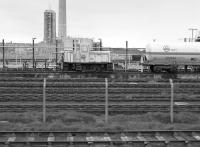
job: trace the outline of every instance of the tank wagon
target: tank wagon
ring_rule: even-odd
[[[146,52],[144,57],[143,58],[143,64],[144,66],[148,66],[151,71],[154,72],[159,72],[166,71],[164,72],[184,71],[200,71],[200,43],[198,42],[187,42],[183,43],[172,43],[168,44],[162,43],[152,43],[147,45],[146,48]]]

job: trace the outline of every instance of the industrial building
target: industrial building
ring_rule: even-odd
[[[55,11],[51,10],[46,10],[44,13],[44,42],[48,44],[52,44],[55,43],[56,39],[56,15]]]
[[[55,61],[58,61],[62,59],[62,55],[64,51],[69,52],[66,56],[70,55],[69,61],[72,62],[83,62],[83,63],[95,61],[105,61],[122,64],[122,67],[124,67],[124,61],[126,60],[126,49],[117,48],[113,49],[114,48],[106,48],[102,46],[102,40],[94,41],[94,39],[88,38],[71,37],[67,36],[66,13],[66,0],[59,0],[59,11],[58,38],[56,32],[56,12],[49,9],[44,12],[44,38],[43,42],[38,43],[34,44],[28,43],[25,44],[21,43],[6,43],[5,46],[10,49],[5,51],[5,55],[6,61],[9,61],[8,64],[22,64],[24,61],[31,65],[33,60],[33,56],[34,54],[34,59],[37,64],[37,67],[41,67],[43,61],[53,62],[55,65]],[[132,57],[132,50],[128,50],[127,53],[130,55],[127,55],[128,65],[131,65]],[[134,54],[137,52],[134,50]],[[141,54],[140,52],[137,54]],[[34,45],[34,50],[33,48]]]
[[[66,0],[59,0],[59,18],[58,22],[59,20],[58,29],[58,38],[62,40],[63,42],[64,38],[65,40],[67,35],[66,16]]]

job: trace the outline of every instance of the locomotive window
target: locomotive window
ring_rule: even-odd
[[[191,61],[196,61],[196,58],[191,58]]]
[[[141,55],[132,55],[132,61],[140,61],[141,59]]]

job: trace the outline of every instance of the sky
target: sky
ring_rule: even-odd
[[[200,10],[199,8],[200,4],[200,0],[67,0],[67,35],[73,37],[81,37],[92,38],[96,40],[100,38],[102,39],[104,47],[125,47],[125,41],[129,41],[129,47],[145,47],[150,42],[154,40],[158,42],[172,42],[183,41],[183,38],[187,37],[187,38],[191,37],[191,32],[187,29],[192,28],[200,29],[200,16],[199,18]],[[0,0],[0,17],[1,21],[0,26],[0,40],[4,38],[6,42],[20,42],[31,43],[33,37],[37,37],[36,42],[39,42],[43,40],[44,21],[44,11],[48,9],[52,9],[56,12],[58,21],[58,0]]]

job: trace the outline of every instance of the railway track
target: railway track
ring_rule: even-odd
[[[80,146],[79,147],[85,146],[83,147],[89,147],[93,146],[102,147],[126,146],[143,147],[199,147],[200,143],[200,131],[196,130],[192,131],[175,131],[177,130],[169,131],[163,131],[157,130],[155,131],[130,131],[120,132],[116,131],[112,132],[58,132],[0,132],[0,146],[2,147],[35,146],[61,147],[71,146],[70,147]]]
[[[109,114],[130,114],[152,112],[169,112],[170,106],[168,105],[160,105],[162,104],[155,105],[157,104],[151,105],[144,104],[142,105],[130,105],[132,104],[124,105],[116,105],[110,104],[109,107]],[[67,104],[63,103],[57,104],[47,104],[47,112],[49,113],[53,112],[68,111],[73,111],[89,113],[98,114],[102,114],[105,112],[105,108],[104,104],[96,104],[98,105],[92,104],[73,104],[69,103]],[[34,103],[29,104],[27,103],[22,104],[18,103],[2,103],[1,105],[0,112],[29,112],[33,112],[37,111],[38,112],[42,112],[42,103],[38,104]],[[177,112],[199,112],[200,108],[200,105],[193,104],[195,105],[179,106],[175,106],[174,111]]]
[[[164,112],[168,112],[170,105],[170,83],[162,79],[157,81],[153,81],[135,80],[127,82],[119,82],[110,80],[108,84],[109,112],[112,113],[134,113],[155,112],[159,111]],[[50,113],[51,111],[68,110],[74,110],[83,112],[104,113],[105,95],[105,84],[104,79],[47,79],[46,92],[47,109]],[[40,111],[42,110],[43,91],[43,79],[39,78],[0,78],[0,112],[18,112],[31,111],[35,110]],[[175,102],[175,107],[174,111],[181,111],[200,112],[200,80],[175,80],[175,90],[174,88],[175,96],[174,95]]]
[[[85,78],[89,77],[96,78],[107,78],[124,80],[141,79],[147,79],[145,78],[152,79],[158,79],[162,78],[166,79],[170,78],[187,79],[200,79],[200,73],[189,73],[191,72],[185,73],[183,72],[175,74],[161,73],[155,73],[145,72],[143,73],[135,71],[129,71],[119,70],[108,72],[78,72],[80,71],[74,72],[66,72],[58,70],[57,71],[52,69],[44,70],[46,69],[36,69],[20,70],[16,70],[8,69],[6,70],[0,70],[0,76],[3,77],[46,77],[51,76],[55,77],[80,78]]]

